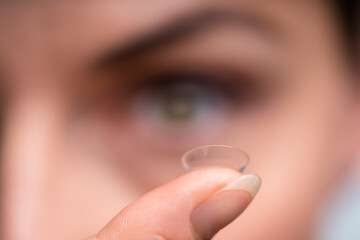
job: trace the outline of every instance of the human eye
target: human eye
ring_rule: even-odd
[[[174,142],[181,143],[187,142],[193,143],[211,141],[220,136],[232,119],[243,109],[248,108],[257,101],[258,91],[257,84],[248,76],[231,74],[224,72],[211,69],[191,69],[183,68],[179,70],[160,71],[144,78],[143,83],[135,87],[134,95],[131,99],[131,114],[135,128],[140,135],[154,141]]]

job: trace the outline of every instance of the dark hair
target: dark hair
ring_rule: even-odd
[[[344,35],[344,40],[346,45],[346,49],[352,58],[357,59],[357,53],[358,40],[357,36],[358,36],[357,28],[358,20],[357,16],[358,8],[358,0],[331,0],[339,17],[341,26],[342,26],[342,30]]]

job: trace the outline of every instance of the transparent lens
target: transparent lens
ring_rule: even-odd
[[[208,166],[221,166],[231,168],[243,173],[249,162],[249,157],[247,153],[237,148],[231,146],[221,145],[206,145],[208,146],[203,146],[192,149],[185,153],[182,157],[182,162],[183,166],[187,172],[200,168]]]

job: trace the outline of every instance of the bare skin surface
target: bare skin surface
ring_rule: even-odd
[[[1,219],[1,238],[10,240],[81,239],[96,233],[119,212],[135,200],[159,186],[166,186],[140,199],[142,214],[150,214],[159,209],[178,191],[165,184],[185,174],[180,163],[181,154],[192,147],[208,144],[224,144],[239,147],[249,153],[251,160],[248,171],[262,177],[263,186],[256,198],[243,214],[217,235],[214,239],[287,239],[298,240],[311,239],[314,220],[321,205],[334,184],[350,165],[355,156],[358,143],[359,101],[346,63],[340,34],[331,7],[323,1],[283,1],[279,0],[233,1],[190,0],[174,1],[4,1],[0,1],[0,79],[2,104]],[[175,186],[192,188],[196,184],[202,191],[186,190],[190,195],[179,198],[179,203],[192,206],[233,174],[215,171],[213,178],[188,175],[181,179],[188,181]],[[190,215],[190,207],[183,207],[189,211],[171,212],[180,222],[166,221],[165,215],[151,214],[152,221],[171,224],[185,240],[192,233],[183,217]],[[153,225],[139,220],[138,224],[131,225],[133,233],[140,234]],[[187,96],[181,88],[190,82],[192,101],[187,103]],[[187,29],[186,22],[190,20],[199,27]],[[179,102],[190,110],[184,113],[179,110]],[[175,35],[170,30],[182,28],[187,30]],[[172,98],[165,94],[168,90],[178,97]]]

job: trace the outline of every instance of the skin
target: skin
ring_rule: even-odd
[[[49,1],[41,3],[34,1],[1,1],[0,6],[0,71],[3,110],[2,156],[1,219],[2,239],[20,240],[27,239],[79,239],[96,233],[121,209],[150,190],[184,174],[179,159],[184,151],[202,144],[226,144],[243,148],[252,158],[247,171],[261,175],[264,185],[254,202],[241,216],[217,235],[216,239],[311,239],[315,219],[332,186],[347,169],[356,153],[359,115],[357,94],[347,62],[338,25],[331,9],[320,1],[225,1],[195,0],[167,1]],[[224,108],[207,110],[197,124],[190,122],[180,125],[172,125],[173,119],[158,119],[152,115],[133,110],[139,96],[129,94],[131,89],[138,89],[133,79],[148,79],[148,75],[172,69],[194,69],[198,71],[214,70],[221,75],[230,75],[230,85],[237,89],[242,76],[250,76],[257,89],[250,101],[243,104],[227,100]],[[249,24],[222,23],[133,57],[102,63],[108,55],[151,32],[189,13],[203,10],[209,6],[247,13],[265,25],[259,28]],[[222,171],[213,173],[219,184],[230,177]],[[144,200],[161,206],[161,198],[154,194]],[[134,222],[134,231],[141,231],[142,224]],[[172,195],[171,188],[164,187],[162,194]],[[186,178],[189,183],[198,178],[196,174]],[[197,200],[210,193],[204,193]]]

